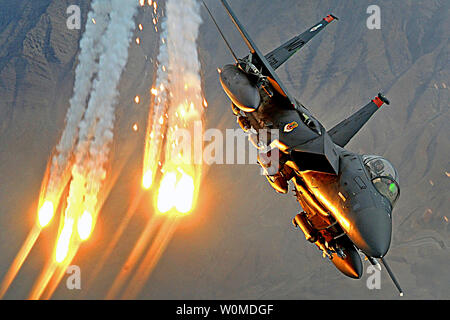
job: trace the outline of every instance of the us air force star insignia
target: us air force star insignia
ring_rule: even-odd
[[[298,123],[294,121],[290,123],[289,123],[284,126],[284,132],[288,133],[293,131],[294,129],[298,127]]]

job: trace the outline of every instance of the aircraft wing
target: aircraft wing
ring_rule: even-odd
[[[283,64],[293,55],[297,52],[307,43],[321,31],[330,23],[334,20],[338,20],[339,19],[331,14],[319,22],[306,31],[299,35],[293,38],[282,45],[265,56],[265,57],[273,69],[275,70]]]
[[[389,101],[380,93],[378,96],[365,106],[348,118],[344,120],[327,132],[331,137],[334,143],[342,147],[344,147],[351,139],[363,126],[380,107],[385,103],[389,105]]]

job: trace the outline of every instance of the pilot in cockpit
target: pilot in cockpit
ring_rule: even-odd
[[[382,174],[384,170],[384,165],[382,160],[378,159],[376,160],[375,160],[373,164],[373,168],[374,168],[376,173],[378,176]]]
[[[390,162],[383,158],[379,156],[369,155],[363,155],[363,161],[372,182],[378,191],[389,200],[392,206],[395,204],[398,199],[400,194],[398,173]]]

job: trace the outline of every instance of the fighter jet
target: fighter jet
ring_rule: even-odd
[[[361,155],[344,148],[378,109],[390,102],[380,93],[354,114],[327,131],[308,109],[290,94],[274,71],[284,63],[337,18],[331,13],[307,30],[266,55],[262,54],[226,1],[220,1],[251,52],[243,58],[237,57],[207,6],[203,3],[236,62],[219,68],[221,85],[231,101],[231,108],[239,124],[258,148],[262,148],[258,132],[264,129],[278,130],[278,137],[270,137],[264,152],[259,153],[258,162],[265,171],[265,176],[273,188],[280,193],[287,193],[291,187],[302,209],[293,219],[293,225],[304,233],[306,240],[316,245],[322,252],[342,273],[351,278],[361,279],[363,271],[361,256],[365,256],[371,264],[381,269],[378,259],[382,262],[398,290],[403,295],[401,288],[384,258],[390,247],[392,228],[392,212],[400,194],[398,174],[393,165],[381,156]],[[270,170],[270,154],[276,150],[279,154],[278,170]]]

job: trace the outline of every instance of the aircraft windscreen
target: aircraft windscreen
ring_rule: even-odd
[[[371,177],[372,182],[378,191],[389,200],[393,207],[398,198],[400,193],[399,184],[398,173],[390,162],[380,156],[368,155],[363,156],[363,161],[365,166]]]

